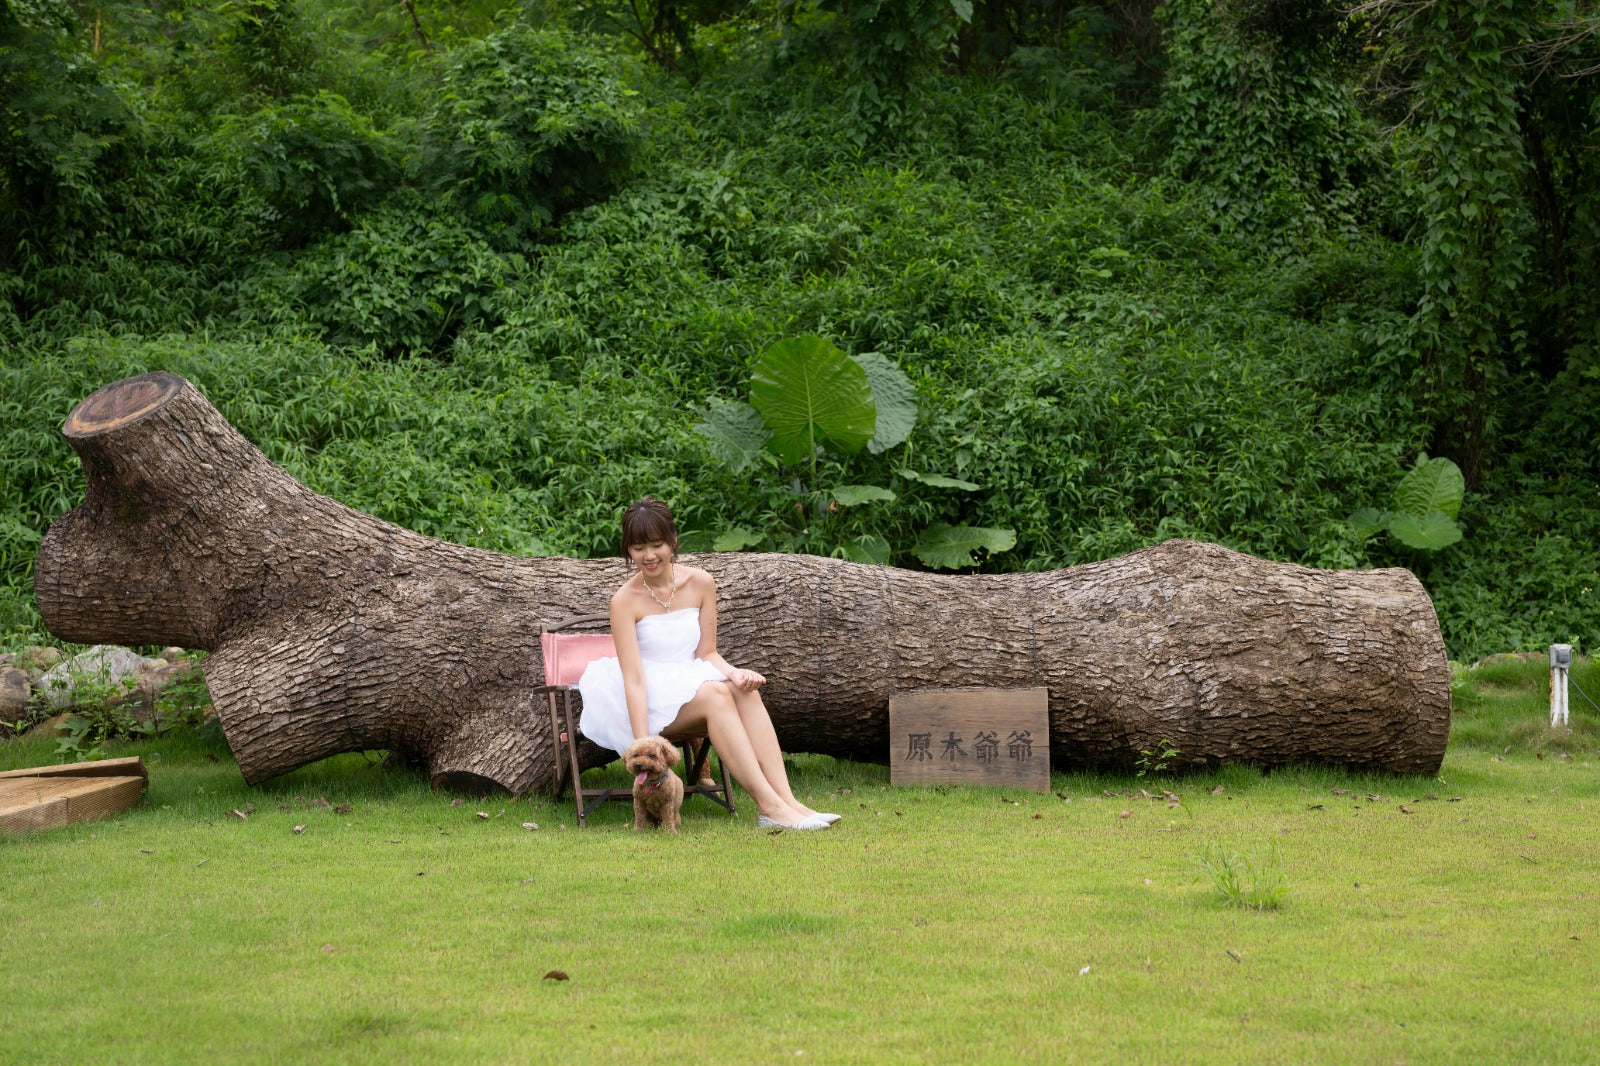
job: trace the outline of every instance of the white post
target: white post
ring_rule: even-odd
[[[1572,658],[1572,649],[1570,645],[1554,644],[1549,648],[1551,675],[1551,728],[1566,726],[1569,722],[1568,709],[1568,676]]]

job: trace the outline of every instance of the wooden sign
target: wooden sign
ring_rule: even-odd
[[[889,705],[891,783],[895,785],[924,784],[952,784],[1011,787],[1046,792],[1050,789],[1047,689],[1041,688],[1017,689],[961,688],[921,690],[891,697]]]

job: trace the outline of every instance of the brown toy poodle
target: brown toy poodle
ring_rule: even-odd
[[[635,817],[634,829],[639,830],[647,825],[658,826],[676,835],[680,824],[680,814],[684,793],[683,781],[672,769],[680,760],[680,754],[672,743],[658,735],[635,740],[623,753],[624,764],[634,773],[633,798]]]

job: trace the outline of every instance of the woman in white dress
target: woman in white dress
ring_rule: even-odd
[[[677,531],[669,508],[660,501],[647,496],[629,507],[622,518],[622,550],[637,569],[614,595],[610,605],[610,625],[618,656],[592,662],[577,685],[584,701],[578,730],[599,745],[619,751],[642,736],[709,736],[720,758],[757,805],[761,828],[828,829],[840,816],[815,812],[796,799],[789,785],[777,736],[758,690],[767,680],[754,671],[732,667],[716,651],[717,614],[715,581],[707,571],[676,563]]]

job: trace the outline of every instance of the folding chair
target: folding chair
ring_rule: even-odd
[[[546,684],[535,690],[547,695],[551,732],[555,742],[556,772],[555,798],[559,798],[571,780],[579,827],[586,827],[587,816],[607,800],[632,800],[632,788],[590,788],[583,785],[578,751],[575,704],[582,705],[576,686],[590,661],[616,655],[614,643],[608,632],[573,632],[581,626],[603,626],[610,620],[607,614],[576,616],[540,629]],[[718,758],[719,781],[701,780],[713,750],[707,737],[691,737],[678,739],[684,751],[685,797],[702,794],[732,813],[734,809],[727,770]]]

